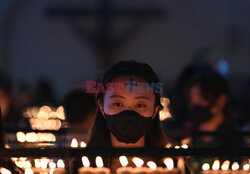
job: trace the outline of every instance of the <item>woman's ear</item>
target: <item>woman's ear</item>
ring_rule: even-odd
[[[156,106],[155,105],[154,112],[152,119],[154,119],[160,107],[160,105]]]
[[[98,99],[98,106],[102,114],[103,116],[104,114],[104,107],[100,99]]]

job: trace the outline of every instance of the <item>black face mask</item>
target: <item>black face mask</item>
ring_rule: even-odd
[[[111,133],[115,136],[118,141],[126,143],[135,143],[150,130],[152,119],[152,117],[145,117],[132,110],[125,110],[117,114],[111,115],[109,115],[105,114],[105,120],[107,127]]]
[[[211,110],[211,106],[205,106],[207,107],[201,106],[194,106],[194,107],[190,109],[190,113],[191,117],[194,122],[195,123],[199,125],[200,124],[209,120],[213,117],[213,115],[210,110]]]

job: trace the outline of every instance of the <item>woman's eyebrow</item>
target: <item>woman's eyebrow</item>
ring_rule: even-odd
[[[146,96],[137,96],[139,97],[134,97],[134,99],[145,99],[150,100],[152,99]]]
[[[125,97],[120,95],[112,95],[108,98],[116,98],[116,97],[125,99]]]

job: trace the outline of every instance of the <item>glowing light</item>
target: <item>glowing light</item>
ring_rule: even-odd
[[[25,137],[26,141],[29,142],[37,142],[38,138],[36,133],[32,132],[31,133],[27,133]]]
[[[39,161],[41,161],[41,168],[46,169],[49,162],[49,159],[45,158],[43,158]]]
[[[133,157],[135,158],[132,158],[133,163],[137,166],[135,167],[141,167],[144,163],[145,162],[141,159],[137,157]]]
[[[208,163],[204,163],[202,166],[202,170],[209,170],[210,169],[210,165]]]
[[[230,162],[231,161],[228,160],[224,161],[221,167],[222,170],[228,170],[229,168]]]
[[[77,148],[78,147],[78,143],[76,139],[77,138],[73,138],[71,142],[71,145],[69,145],[73,148]]]
[[[183,144],[181,147],[181,148],[186,149],[188,149],[188,145],[187,144]]]
[[[36,169],[37,168],[41,168],[41,164],[40,159],[34,159]]]
[[[53,162],[49,162],[49,168],[54,169],[56,168],[56,164]]]
[[[244,164],[243,166],[243,170],[246,171],[248,171],[250,169],[250,165],[248,164]]]
[[[180,149],[180,146],[176,145],[178,146],[173,147],[176,149]]]
[[[147,166],[151,169],[156,169],[157,167],[156,163],[152,161],[148,161],[147,164]]]
[[[83,140],[80,144],[80,147],[84,148],[88,146],[87,145]]]
[[[16,135],[18,141],[21,142],[25,142],[25,134],[22,132],[17,132]]]
[[[33,173],[32,169],[28,168],[25,169],[25,174],[33,174]]]
[[[168,158],[168,157],[163,160],[163,161],[166,166],[169,170],[172,170],[174,167],[174,162],[172,158]]]
[[[84,167],[89,167],[90,165],[90,163],[88,157],[84,156],[82,158],[82,163]]]
[[[104,166],[102,158],[99,156],[97,156],[95,162],[96,160],[96,166],[99,167],[103,167]]]
[[[65,168],[65,165],[63,160],[61,159],[60,158],[57,162],[57,167],[60,168]]]
[[[232,165],[232,170],[234,171],[239,169],[239,164],[236,162],[235,161]]]
[[[119,159],[120,162],[123,167],[126,167],[128,164],[128,160],[126,156],[120,156]]]
[[[212,169],[215,170],[219,170],[220,168],[220,161],[219,160],[215,160],[212,166]]]
[[[11,172],[5,168],[0,168],[0,173],[3,174],[11,174]]]

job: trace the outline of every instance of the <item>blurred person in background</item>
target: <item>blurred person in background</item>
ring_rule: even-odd
[[[237,122],[231,108],[229,88],[225,79],[217,73],[208,69],[201,69],[192,74],[186,82],[183,87],[184,100],[186,104],[188,111],[188,117],[184,124],[185,128],[201,131],[208,132],[226,132],[221,136],[215,137],[209,136],[205,136],[194,138],[193,143],[197,146],[211,146],[234,145],[242,143],[240,139],[233,135],[228,133],[229,132],[237,131],[238,127]],[[235,144],[231,143],[234,142]]]
[[[85,89],[76,89],[71,91],[67,94],[63,100],[62,104],[64,108],[66,117],[66,120],[70,123],[71,133],[73,135],[70,135],[66,138],[68,138],[70,142],[72,138],[76,138],[85,142],[87,142],[88,141],[87,134],[92,125],[93,122],[95,118],[97,107],[95,96],[93,93],[86,93]]]

